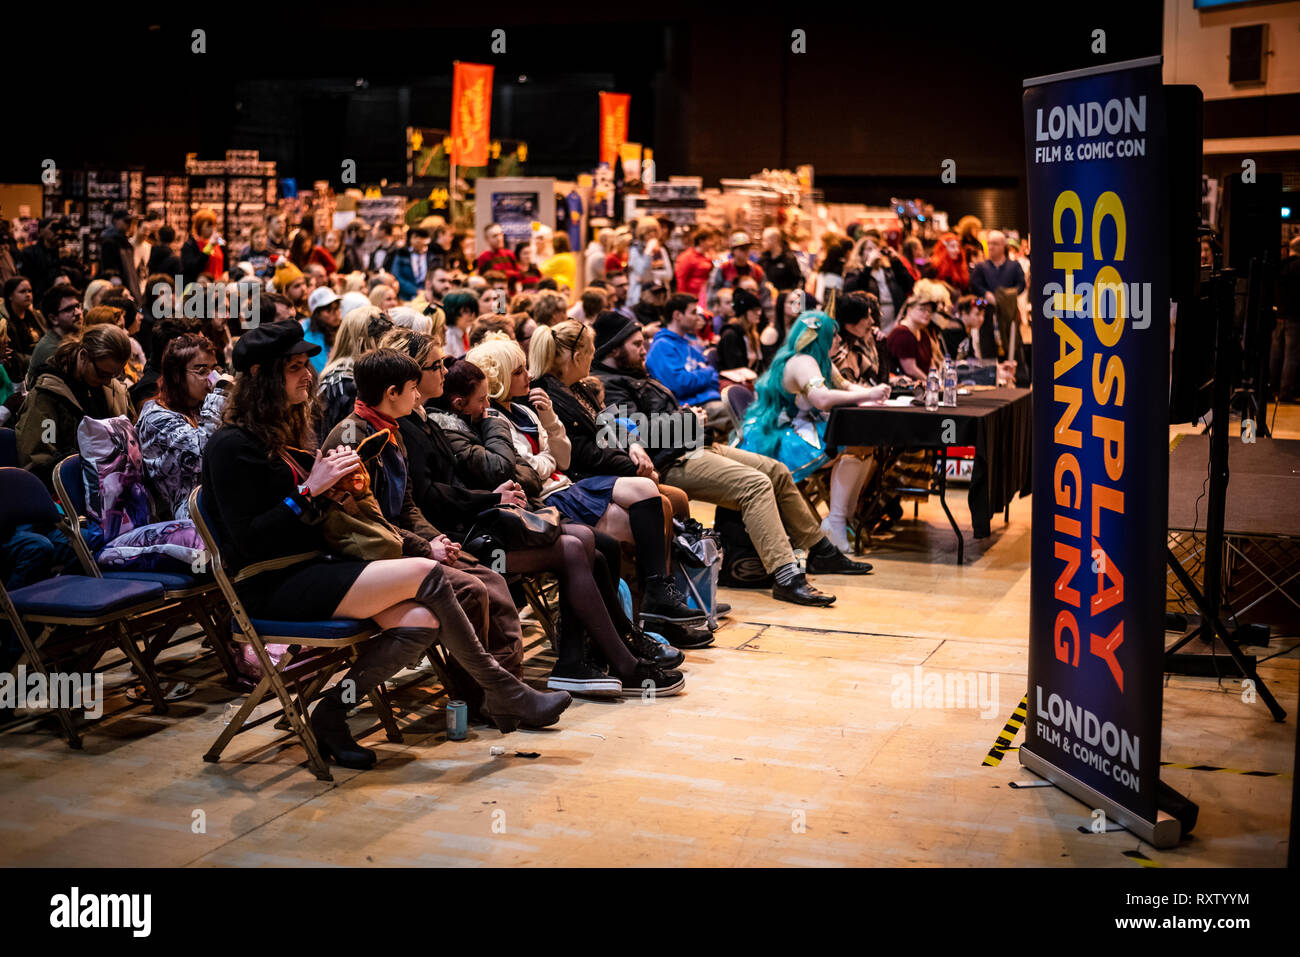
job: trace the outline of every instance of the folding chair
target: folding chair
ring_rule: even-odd
[[[45,677],[49,688],[50,670],[48,662],[86,652],[92,669],[108,645],[115,641],[144,678],[155,711],[165,710],[162,694],[143,662],[125,623],[133,617],[153,611],[165,603],[162,585],[154,582],[114,581],[79,575],[62,575],[9,591],[0,584],[0,603],[24,650],[15,666],[27,665]],[[77,532],[69,526],[40,480],[29,471],[0,467],[0,527],[11,528],[23,524],[59,526],[72,538]],[[69,746],[78,750],[83,746],[69,707],[54,708]],[[28,623],[41,627],[40,635],[33,639],[26,628]]]
[[[143,660],[156,675],[156,661],[161,652],[173,645],[172,639],[177,630],[192,619],[200,625],[230,684],[237,685],[241,677],[216,622],[229,621],[229,611],[224,608],[221,593],[215,580],[206,576],[177,571],[101,570],[82,535],[72,536],[72,545],[86,574],[103,579],[154,582],[162,585],[168,608],[151,617],[151,635],[143,639]],[[86,499],[81,457],[75,454],[62,459],[53,475],[57,499],[69,521],[79,529],[90,526],[86,514]]]
[[[527,603],[531,608],[552,647],[558,651],[558,632],[555,620],[555,613],[547,597],[554,597],[558,604],[558,585],[539,574],[521,575],[507,578],[508,583],[517,584]]]
[[[741,386],[733,386],[726,389],[723,396],[726,409],[733,423],[736,435],[732,445],[736,445],[740,442],[743,432],[743,423],[748,405],[752,403],[756,397],[755,391]]]
[[[234,736],[277,717],[287,718],[290,732],[300,740],[308,756],[308,765],[319,780],[333,781],[328,765],[321,756],[307,717],[307,706],[335,673],[355,656],[356,648],[380,630],[369,620],[337,619],[309,622],[254,619],[246,613],[234,586],[260,572],[288,567],[323,555],[315,552],[288,556],[249,565],[232,577],[226,572],[216,534],[199,485],[190,493],[188,510],[206,546],[214,577],[232,612],[235,640],[251,645],[262,667],[263,677],[205,755],[204,760],[215,763]],[[386,695],[379,688],[370,690],[369,697],[389,740],[399,743],[403,740]],[[247,719],[267,695],[273,692],[282,707],[253,721]],[[268,643],[290,644],[290,651],[276,666],[266,648]],[[428,654],[445,682],[445,663],[440,665],[441,652],[432,647]],[[289,689],[292,683],[297,691],[297,701]]]

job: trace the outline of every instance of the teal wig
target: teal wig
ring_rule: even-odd
[[[805,354],[814,357],[829,387],[837,387],[842,381],[830,358],[838,325],[829,315],[820,311],[803,312],[791,327],[783,344],[774,357],[769,368],[756,382],[756,398],[749,407],[743,426],[744,449],[776,458],[783,430],[798,413],[794,395],[785,390],[782,384],[786,364],[794,355]]]

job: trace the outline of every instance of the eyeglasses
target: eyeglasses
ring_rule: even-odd
[[[187,371],[191,374],[205,378],[215,369],[215,364],[201,364],[197,366],[191,367]]]
[[[97,363],[91,363],[98,378],[105,380],[111,380],[117,377],[123,370],[119,367],[112,367],[107,371]]]
[[[58,310],[56,314],[62,314],[70,312],[78,312],[82,311],[83,306],[79,303],[75,303],[69,306],[66,306]]]
[[[434,361],[428,365],[422,366],[422,371],[446,373],[455,361],[455,357],[448,355]]]

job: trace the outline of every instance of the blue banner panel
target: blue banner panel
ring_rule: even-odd
[[[1030,223],[1033,320],[1034,450],[1029,695],[1025,750],[1144,820],[1155,822],[1159,764],[1164,631],[1168,448],[1169,307],[1166,130],[1160,63],[1136,61],[1027,82],[1024,101]]]

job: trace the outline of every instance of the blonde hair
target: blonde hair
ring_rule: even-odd
[[[645,216],[638,219],[636,227],[635,234],[638,241],[643,240],[651,229],[660,230],[660,225],[658,220],[651,216]]]
[[[558,371],[560,354],[568,354],[572,358],[584,345],[594,343],[594,335],[590,326],[576,320],[566,320],[549,327],[539,322],[531,338],[528,359],[529,378],[535,380],[546,374]]]
[[[408,328],[396,327],[383,335],[379,340],[378,348],[395,350],[407,354],[423,367],[435,349],[441,349],[441,343],[432,337]]]
[[[372,305],[380,309],[383,303],[391,291],[391,287],[384,283],[380,283],[373,288],[369,294],[369,299]]]
[[[90,281],[86,288],[83,303],[83,309],[87,312],[96,307],[113,287],[110,281],[98,278]]]
[[[483,371],[488,381],[490,399],[503,403],[507,402],[511,378],[515,369],[528,361],[518,344],[503,333],[493,331],[465,355],[465,359]]]
[[[348,274],[344,277],[344,292],[365,292],[366,282],[365,274],[361,272],[355,271]]]
[[[372,319],[387,319],[382,310],[374,306],[360,306],[350,311],[341,321],[335,336],[335,342],[329,354],[329,359],[322,371],[322,376],[326,375],[345,361],[350,362],[366,352],[376,348],[378,339],[368,334]],[[389,323],[384,331],[393,327]]]

